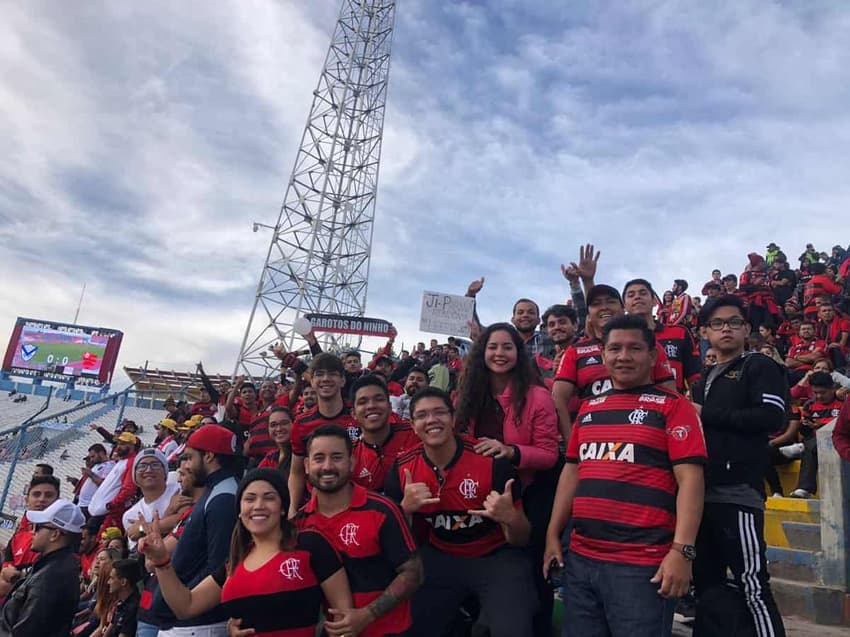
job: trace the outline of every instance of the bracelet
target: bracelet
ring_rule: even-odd
[[[160,563],[153,563],[152,566],[156,569],[161,569],[166,567],[170,565],[171,563],[171,559],[169,556],[164,562]]]

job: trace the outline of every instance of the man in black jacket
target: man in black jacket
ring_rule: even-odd
[[[708,451],[704,513],[697,539],[694,579],[698,601],[696,624],[698,634],[701,621],[700,614],[723,617],[735,615],[733,608],[710,608],[709,599],[720,600],[716,590],[727,582],[727,567],[732,573],[758,637],[785,637],[782,620],[771,592],[766,564],[764,533],[764,496],[763,477],[767,461],[768,435],[781,430],[785,426],[787,385],[783,369],[770,358],[758,353],[744,353],[750,329],[740,297],[724,296],[705,306],[700,313],[699,320],[717,356],[717,365],[707,368],[692,389],[693,400],[701,416]]]
[[[41,554],[28,575],[18,582],[7,598],[0,614],[0,637],[68,637],[79,600],[80,562],[71,549],[77,543],[86,519],[77,506],[66,500],[60,498],[43,511],[28,511],[25,516],[34,527],[32,550]]]

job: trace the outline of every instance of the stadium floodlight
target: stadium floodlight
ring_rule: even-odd
[[[290,350],[301,349],[302,338],[292,328],[295,319],[307,313],[320,313],[365,316],[373,227],[396,2],[392,0],[343,0],[340,12],[313,100],[301,143],[259,281],[234,374],[263,378],[277,371],[275,358],[263,356],[275,342],[282,342]],[[326,348],[334,345],[333,336],[324,335]],[[268,225],[253,223],[254,232]]]

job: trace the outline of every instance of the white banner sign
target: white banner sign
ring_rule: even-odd
[[[463,336],[468,337],[470,333],[468,323],[473,319],[474,299],[470,297],[426,291],[423,293],[420,324],[420,332],[435,333],[453,336]]]

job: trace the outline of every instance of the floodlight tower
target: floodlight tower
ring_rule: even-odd
[[[301,315],[312,312],[364,316],[365,310],[384,117],[396,0],[344,0],[313,100],[296,160],[263,267],[235,373],[263,378],[277,369],[278,361],[267,352],[272,344],[282,341],[289,351],[297,347],[301,337],[293,331],[293,322]]]

